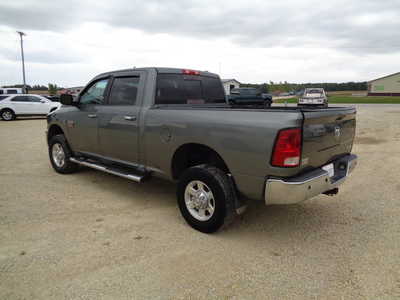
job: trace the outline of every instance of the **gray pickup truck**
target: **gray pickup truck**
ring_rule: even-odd
[[[202,232],[211,233],[232,221],[236,215],[243,212],[248,199],[264,200],[266,205],[297,203],[320,194],[332,195],[338,193],[338,187],[356,166],[357,157],[351,153],[355,133],[356,119],[356,109],[349,107],[334,107],[322,109],[310,109],[294,107],[270,107],[229,105],[226,101],[223,86],[218,76],[208,72],[167,68],[139,68],[104,73],[94,77],[76,98],[66,94],[61,97],[62,107],[48,115],[47,138],[51,163],[56,172],[64,174],[75,172],[82,165],[138,182],[157,177],[177,182],[177,195],[178,205],[185,220],[194,228]]]
[[[231,90],[230,95],[227,96],[228,103],[232,105],[260,105],[266,107],[268,107],[273,103],[272,96],[273,95],[265,94],[255,88],[251,88],[245,87],[247,88],[235,88]]]

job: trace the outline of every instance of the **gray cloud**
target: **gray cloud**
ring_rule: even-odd
[[[66,48],[66,44],[61,41],[57,40],[54,42],[43,45],[39,48],[30,48],[28,52],[25,50],[25,61],[28,63],[58,64],[66,64],[82,62],[84,55],[78,51],[74,49],[68,49],[68,51],[64,51]],[[19,62],[21,58],[19,47],[19,42],[17,47],[11,48],[0,45],[0,58],[8,60],[12,62]]]
[[[398,33],[400,26],[400,1],[396,0],[377,1],[373,0],[335,1],[331,3],[318,1],[247,1],[173,0],[166,1],[156,0],[137,1],[119,0],[106,2],[98,1],[43,1],[39,3],[32,0],[20,5],[0,3],[0,24],[16,28],[52,31],[65,31],[76,27],[85,22],[101,22],[114,27],[122,27],[136,29],[151,33],[165,33],[188,36],[204,39],[226,38],[242,46],[257,47],[272,47],[276,46],[293,47],[312,47],[331,48],[349,52],[366,53],[389,53],[398,52],[400,48],[400,37]]]
[[[52,64],[56,64],[77,63],[82,61],[81,57],[63,53],[63,54],[59,55],[61,54],[52,50],[30,50],[27,56],[25,52],[25,61],[28,63],[37,63]],[[14,61],[18,62],[21,60],[20,53],[13,50],[5,49],[0,48],[0,56],[10,61]]]
[[[58,31],[66,29],[71,26],[75,26],[80,23],[79,16],[76,12],[76,8],[79,7],[79,2],[75,0],[61,1],[52,1],[44,0],[39,3],[31,0],[26,0],[15,3],[17,1],[12,1],[5,3],[0,3],[0,25],[4,25],[23,30],[29,29],[31,30],[54,31]]]

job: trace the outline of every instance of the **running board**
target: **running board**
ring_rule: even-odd
[[[84,160],[82,160],[71,157],[70,161],[81,165],[101,171],[121,177],[137,182],[141,183],[146,176],[145,175],[141,175],[133,174],[126,170],[125,169],[106,166],[99,164],[101,163]]]

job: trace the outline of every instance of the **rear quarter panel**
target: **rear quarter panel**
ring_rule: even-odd
[[[183,109],[166,107],[168,108],[151,108],[146,111],[145,115],[143,135],[141,140],[142,150],[142,156],[146,165],[158,171],[164,177],[172,179],[171,164],[174,153],[181,146],[188,143],[195,143],[205,145],[216,151],[226,163],[241,193],[251,198],[262,198],[265,176],[273,174],[277,176],[289,176],[298,172],[293,169],[272,168],[269,163],[275,139],[278,131],[283,128],[294,127],[301,127],[302,121],[302,116],[300,112],[257,110],[207,109]]]

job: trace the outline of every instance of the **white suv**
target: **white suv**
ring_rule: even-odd
[[[15,94],[13,95],[0,95],[0,116],[3,120],[8,121],[14,120],[18,116],[33,116],[46,115],[51,112],[59,108],[62,104],[55,102],[53,102],[46,98],[38,95],[28,94]]]
[[[311,106],[328,107],[328,99],[325,92],[323,88],[306,88],[303,95],[299,98],[298,102],[298,106]]]

